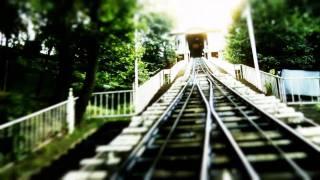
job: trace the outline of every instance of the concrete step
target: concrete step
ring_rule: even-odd
[[[222,120],[226,122],[234,122],[238,121],[245,120],[245,118],[236,116],[231,116],[229,117],[223,117]],[[256,120],[260,118],[260,116],[248,116],[252,119],[250,120]]]
[[[147,132],[149,130],[145,127],[126,127],[128,128],[124,128],[122,131],[122,134],[142,134]]]
[[[114,166],[120,163],[121,162],[121,158],[114,155],[114,153],[110,152],[112,153],[108,153],[108,155],[103,157],[103,159],[97,158],[86,158],[81,160],[79,164],[81,165],[79,166],[86,167],[88,166],[93,167],[110,166]]]
[[[96,148],[96,152],[99,153],[110,153],[108,152],[122,153],[131,151],[133,148],[133,146],[121,145],[100,145],[102,146],[97,146]]]
[[[141,115],[146,116],[152,115],[155,116],[157,115],[158,116],[163,114],[164,110],[159,110],[156,109],[152,110],[148,110],[142,113],[144,114]]]
[[[79,170],[81,171],[71,171],[65,175],[62,179],[65,180],[103,180],[107,178],[107,172],[105,171],[83,171]]]
[[[317,127],[299,127],[296,129],[297,131],[298,132],[304,136],[309,138],[312,137],[320,137],[320,126],[315,126]]]
[[[131,118],[131,123],[130,121],[129,127],[137,127],[142,125],[143,121],[143,120],[141,116],[135,116]]]
[[[82,159],[79,164],[81,165],[79,166],[101,166],[105,164],[105,160],[104,159],[90,158],[85,158],[87,159]]]
[[[119,135],[118,135],[115,139],[111,141],[110,145],[133,145],[137,144],[140,140],[142,136],[143,135],[137,134],[121,134]]]
[[[232,106],[219,106],[214,108],[216,111],[235,111],[238,109]],[[238,106],[239,109],[245,109],[248,107],[246,106]]]
[[[300,122],[304,121],[304,115],[300,112],[293,112],[291,113],[284,113],[273,115],[277,118],[287,122],[294,123],[302,123]]]
[[[166,107],[170,105],[170,102],[159,102],[159,101],[155,103],[151,106],[154,107],[155,106],[156,107],[160,107],[165,106]]]
[[[265,99],[255,100],[251,100],[251,102],[258,105],[261,104],[269,104],[269,106],[273,106],[277,104],[281,103],[279,99],[267,98],[263,98]]]

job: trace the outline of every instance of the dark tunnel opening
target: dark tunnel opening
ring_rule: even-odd
[[[202,33],[198,34],[191,34],[186,36],[190,52],[190,56],[193,57],[202,57],[203,49],[204,49],[204,45],[205,41],[207,38],[206,34]]]

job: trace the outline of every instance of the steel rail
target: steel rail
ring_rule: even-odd
[[[227,139],[229,143],[233,149],[242,164],[248,175],[251,180],[260,180],[260,178],[258,174],[249,162],[241,149],[235,140],[230,132],[224,124],[223,122],[215,110],[213,106],[214,101],[213,92],[213,86],[211,81],[209,80],[208,79],[210,89],[209,102],[204,98],[205,103],[209,105],[210,112],[211,114],[218,124],[223,133]],[[206,73],[202,67],[203,66],[200,66],[204,73]]]
[[[192,96],[195,91],[199,92],[201,98],[206,108],[206,120],[204,129],[200,129],[205,133],[199,147],[203,146],[201,157],[201,167],[199,175],[199,179],[204,180],[210,179],[211,151],[210,141],[213,121],[217,123],[217,130],[222,133],[224,138],[226,138],[232,152],[235,152],[235,159],[242,165],[238,168],[244,170],[243,174],[247,179],[258,180],[262,178],[256,170],[254,164],[251,164],[246,155],[235,139],[234,136],[215,110],[214,105],[214,89],[220,91],[224,97],[226,97],[230,104],[247,119],[247,124],[255,128],[253,132],[258,132],[266,140],[267,144],[272,145],[278,152],[282,158],[281,160],[285,160],[293,169],[295,173],[303,179],[311,179],[307,173],[291,158],[266,134],[264,128],[258,124],[245,112],[237,104],[227,93],[227,92],[238,98],[242,102],[255,110],[260,115],[268,120],[268,124],[279,126],[279,132],[286,138],[292,140],[298,140],[298,144],[305,145],[311,149],[310,154],[318,155],[320,151],[318,147],[301,136],[286,124],[270,115],[262,110],[229,86],[225,85],[213,72],[203,60],[196,60],[190,65],[188,76],[185,77],[186,84],[181,87],[177,96],[171,101],[169,105],[157,120],[153,123],[151,127],[142,138],[120,165],[119,168],[110,174],[110,179],[114,180],[121,179],[125,179],[127,174],[143,155],[142,152],[148,148],[148,144],[155,134],[160,130],[162,123],[167,121],[177,109],[180,110],[171,127],[168,134],[165,135],[164,143],[159,145],[160,147],[156,155],[143,178],[147,180],[152,179],[164,152],[169,148],[168,144],[179,124],[181,118],[186,110]],[[207,85],[202,85],[197,77],[200,72],[205,74],[206,80],[209,84],[209,99],[207,96]],[[83,170],[91,170],[90,164],[80,168]],[[95,158],[103,156],[104,153],[96,153]],[[182,104],[182,108],[176,108],[178,104]]]
[[[245,169],[250,179],[255,180],[259,180],[260,178],[258,174],[247,159],[245,155],[237,143],[228,129],[224,124],[222,120],[219,116],[215,110],[213,106],[213,99],[214,101],[213,92],[213,86],[211,81],[209,81],[210,87],[210,92],[210,98],[211,102],[209,103],[210,109],[210,111],[212,115],[218,124],[223,133],[226,137],[233,149],[236,153],[241,162]],[[202,67],[201,65],[201,67],[206,74],[206,72]]]
[[[261,113],[267,116],[268,119],[272,118],[273,121],[273,118],[269,115],[254,105],[245,98],[240,95],[231,88],[226,85],[219,80],[215,76],[210,70],[207,65],[206,67],[208,76],[208,77],[212,83],[214,83],[219,90],[233,105],[250,123],[251,125],[255,127],[262,136],[266,139],[268,143],[272,145],[281,156],[295,171],[295,173],[303,179],[308,180],[312,178],[294,161],[287,156],[284,151],[269,138],[265,133],[251,118],[247,116],[245,112],[241,109],[238,106],[226,93],[216,82],[217,81],[224,86],[230,91],[234,93],[237,97],[244,99],[246,103],[247,102],[253,107],[257,109]],[[311,148],[313,144],[309,144],[307,140],[303,138],[302,137],[302,142],[307,144],[308,146],[311,145]],[[282,129],[288,134],[286,130],[291,130],[289,134],[293,131],[286,125],[283,127],[288,127]],[[275,123],[279,121],[275,119]],[[282,121],[279,126],[282,127],[281,125]],[[318,149],[317,146],[316,149]]]
[[[126,159],[119,168],[119,169],[112,174],[110,178],[112,180],[123,179],[121,175],[122,174],[124,174],[122,172],[128,170],[125,168],[134,163],[134,162],[140,151],[148,142],[148,141],[157,129],[158,128],[160,123],[168,118],[173,111],[175,107],[179,102],[187,88],[188,85],[192,80],[191,76],[194,76],[195,72],[194,68],[194,64],[192,67],[191,74],[189,76],[189,80],[187,82],[180,91],[179,93],[168,107],[155,123],[154,123],[135,148],[131,152]],[[98,155],[96,155],[96,157],[98,156],[99,157],[102,153]]]
[[[119,170],[114,173],[110,179],[120,179],[119,174],[119,173],[125,166],[128,162],[130,160],[127,160],[135,157],[133,157],[134,153],[135,155],[139,153],[140,148],[147,143],[148,139],[147,138],[145,139],[146,135],[147,137],[151,136],[156,129],[160,122],[168,117],[167,114],[171,113],[173,109],[178,102],[186,88],[188,83],[189,83],[191,74],[187,74],[190,72],[186,72],[184,76],[185,79],[189,78],[189,80],[183,88],[181,89],[176,97],[171,103],[161,116],[159,118],[157,122],[152,126],[151,127],[140,142],[132,152],[127,158],[127,159],[119,169]],[[90,165],[86,165],[82,167],[81,170],[86,170],[90,169]],[[102,152],[95,155],[94,158],[98,158],[101,156],[103,156],[103,153]],[[191,69],[191,73],[194,73],[194,67],[193,65],[189,68]]]
[[[205,96],[204,93],[199,84],[197,80],[197,83],[196,83],[200,94],[206,106],[207,113],[206,118],[205,131],[205,135],[203,148],[202,161],[200,175],[200,179],[203,180],[207,180],[209,179],[208,175],[208,171],[210,166],[210,155],[211,151],[210,146],[210,136],[212,128],[212,119],[210,110],[210,106],[208,101]],[[210,86],[209,93],[209,101],[211,102],[212,90],[212,86]]]
[[[257,123],[256,123],[240,108],[239,107],[226,93],[226,92],[222,90],[223,89],[219,87],[217,83],[213,81],[212,83],[214,83],[218,89],[223,95],[223,96],[227,98],[229,102],[231,102],[234,107],[248,120],[253,127],[255,127],[258,132],[266,139],[269,144],[271,144],[280,155],[295,171],[301,178],[307,180],[311,179],[307,173],[297,164],[285,154],[285,152],[277,145],[273,142],[271,138],[268,137],[264,131],[264,130],[261,129]]]
[[[309,140],[305,138],[301,135],[299,134],[293,129],[283,122],[278,119],[277,119],[268,113],[265,112],[259,107],[254,104],[248,99],[240,95],[240,94],[230,87],[226,85],[214,75],[210,69],[207,65],[206,62],[204,62],[205,66],[208,71],[209,75],[210,74],[209,78],[210,77],[218,82],[228,89],[230,92],[234,94],[242,100],[247,104],[255,109],[261,114],[273,122],[290,135],[304,144],[308,147],[313,151],[318,154],[320,154],[320,147],[317,146]]]
[[[248,175],[252,180],[259,180],[260,178],[258,174],[251,165],[238,145],[234,139],[230,132],[224,124],[223,122],[216,112],[213,107],[214,100],[213,93],[213,87],[212,82],[208,79],[210,93],[209,91],[209,101],[206,99],[202,90],[198,84],[199,91],[206,105],[206,107],[210,110],[208,110],[217,122],[224,135],[225,135],[231,146],[236,153]],[[202,180],[207,179],[205,172],[206,172],[205,165],[206,165],[204,161],[207,161],[204,159],[202,166],[201,174],[201,178]],[[211,132],[212,119],[210,116],[211,123],[210,121],[210,130]],[[200,66],[202,68],[203,72],[205,72],[202,67]]]
[[[159,150],[157,155],[156,155],[155,159],[151,165],[148,169],[148,170],[144,178],[146,180],[147,180],[151,179],[157,165],[163,153],[167,146],[168,142],[172,136],[172,135],[176,128],[189,102],[191,96],[194,91],[195,85],[195,83],[192,84],[191,90],[187,97],[187,98],[184,103],[170,130],[165,140],[165,141],[161,146],[160,150]]]

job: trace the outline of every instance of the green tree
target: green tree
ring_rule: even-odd
[[[102,50],[101,54],[99,58],[99,71],[97,74],[97,81],[96,90],[101,91],[111,90],[116,89],[131,89],[134,78],[134,62],[136,58],[140,59],[143,53],[143,49],[141,49],[136,53],[134,42],[125,42],[117,38],[118,39],[113,39],[111,43],[111,47],[107,46],[102,46]],[[148,73],[145,67],[145,65],[142,61],[138,61],[139,63],[139,78],[142,83],[148,78]]]
[[[319,69],[319,60],[318,43],[320,29],[319,18],[312,15],[311,11],[306,10],[308,6],[299,4],[303,2],[300,2],[296,4],[291,1],[285,0],[268,0],[263,2],[255,0],[252,4],[252,13],[255,31],[256,42],[258,54],[259,63],[262,69],[266,71],[272,69],[276,69],[280,70],[285,68],[294,69]],[[236,21],[230,29],[228,37],[228,44],[226,50],[226,58],[235,63],[242,63],[252,65],[252,58],[246,23],[245,19],[237,19]]]
[[[147,27],[144,38],[143,45],[145,52],[142,58],[143,62],[147,63],[147,67],[149,71],[154,72],[154,71],[172,66],[175,60],[175,53],[174,49],[173,42],[169,35],[173,27],[173,23],[169,16],[159,13],[150,13],[142,17],[142,20],[146,23]]]
[[[87,10],[89,16],[91,20],[91,25],[90,30],[86,36],[86,38],[81,38],[86,41],[87,47],[87,63],[86,76],[84,81],[83,86],[80,92],[79,99],[76,106],[76,119],[80,122],[83,116],[90,97],[95,85],[95,81],[98,65],[99,54],[101,50],[101,46],[109,41],[106,40],[113,37],[117,38],[125,39],[129,40],[133,38],[134,27],[133,24],[133,18],[137,5],[135,0],[124,0],[120,1],[106,0],[100,0],[96,1],[87,1],[84,6],[89,8]]]
[[[3,35],[5,39],[5,44],[3,45],[5,46],[0,49],[0,79],[1,85],[0,89],[4,91],[6,91],[7,87],[8,73],[9,65],[9,59],[11,55],[11,51],[9,49],[9,42],[14,39],[18,39],[17,38],[20,32],[24,31],[25,33],[26,29],[26,25],[23,21],[19,12],[23,7],[23,3],[19,2],[20,1],[6,0],[2,0],[0,3],[0,31],[1,35]],[[2,42],[2,37],[1,39],[1,44]]]
[[[17,103],[6,103],[10,100],[23,99],[24,102],[36,102],[44,106],[65,100],[70,87],[74,88],[76,94],[79,98],[76,105],[76,115],[77,123],[80,123],[93,90],[130,89],[134,78],[134,60],[139,59],[139,82],[144,82],[152,71],[162,68],[170,67],[174,61],[174,52],[171,38],[169,36],[172,24],[167,16],[153,13],[140,19],[140,23],[137,28],[133,20],[134,15],[139,9],[136,0],[123,0],[119,1],[107,0],[84,1],[80,0],[5,0],[0,2],[1,15],[0,20],[0,32],[6,36],[7,44],[0,48],[0,53],[9,52],[16,61],[12,62],[12,67],[20,78],[9,78],[13,87],[10,98],[1,98],[0,101],[12,106]],[[134,46],[134,31],[141,26],[147,27],[142,31],[142,46],[136,50]],[[17,39],[21,33],[26,33],[26,20],[32,22],[33,31],[35,39],[28,38],[24,39]],[[3,57],[1,53],[1,63],[5,62]],[[27,94],[25,89],[32,89]],[[21,98],[12,98],[14,96],[21,96]],[[22,109],[28,108],[21,104]],[[15,117],[9,111],[10,117]],[[2,93],[6,96],[11,93]],[[27,105],[36,103],[23,103]],[[40,98],[41,93],[44,97]]]

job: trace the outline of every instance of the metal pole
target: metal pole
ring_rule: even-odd
[[[137,43],[138,39],[138,33],[136,29],[135,32],[135,60],[134,64],[135,72],[135,76],[134,85],[136,90],[139,85],[139,81],[138,66],[138,59],[137,55],[138,51],[138,41]]]
[[[74,132],[75,126],[75,111],[74,107],[75,105],[73,93],[73,89],[71,88],[70,87],[69,92],[67,107],[67,119],[68,129],[68,133],[71,134]]]
[[[249,3],[248,4],[246,10],[246,18],[248,29],[250,40],[253,57],[254,62],[254,66],[256,74],[257,89],[258,87],[261,91],[262,90],[262,86],[261,82],[260,71],[258,61],[256,46],[253,23],[251,13],[251,7]]]
[[[134,107],[134,111],[137,112],[138,104],[137,106],[138,100],[138,95],[139,79],[138,58],[137,54],[138,52],[138,31],[139,30],[135,29],[134,37],[135,49],[135,54],[134,71],[134,83],[133,88],[134,96],[133,103]],[[135,14],[134,19],[135,24],[137,25],[138,23],[139,15],[137,14]],[[136,26],[135,28],[137,28]]]
[[[140,15],[138,11],[136,14],[135,12],[134,18],[135,30],[134,34],[135,50],[135,62],[134,66],[135,70],[135,74],[134,87],[134,91],[137,91],[139,84],[139,77],[138,70],[139,72],[138,66],[138,62],[139,60],[137,55],[138,53],[139,45],[138,40],[139,42],[139,38],[138,36],[139,34],[137,29],[139,21]],[[137,2],[136,2],[138,6],[141,6],[142,4],[142,0],[137,0]],[[136,92],[135,94],[137,94]]]

